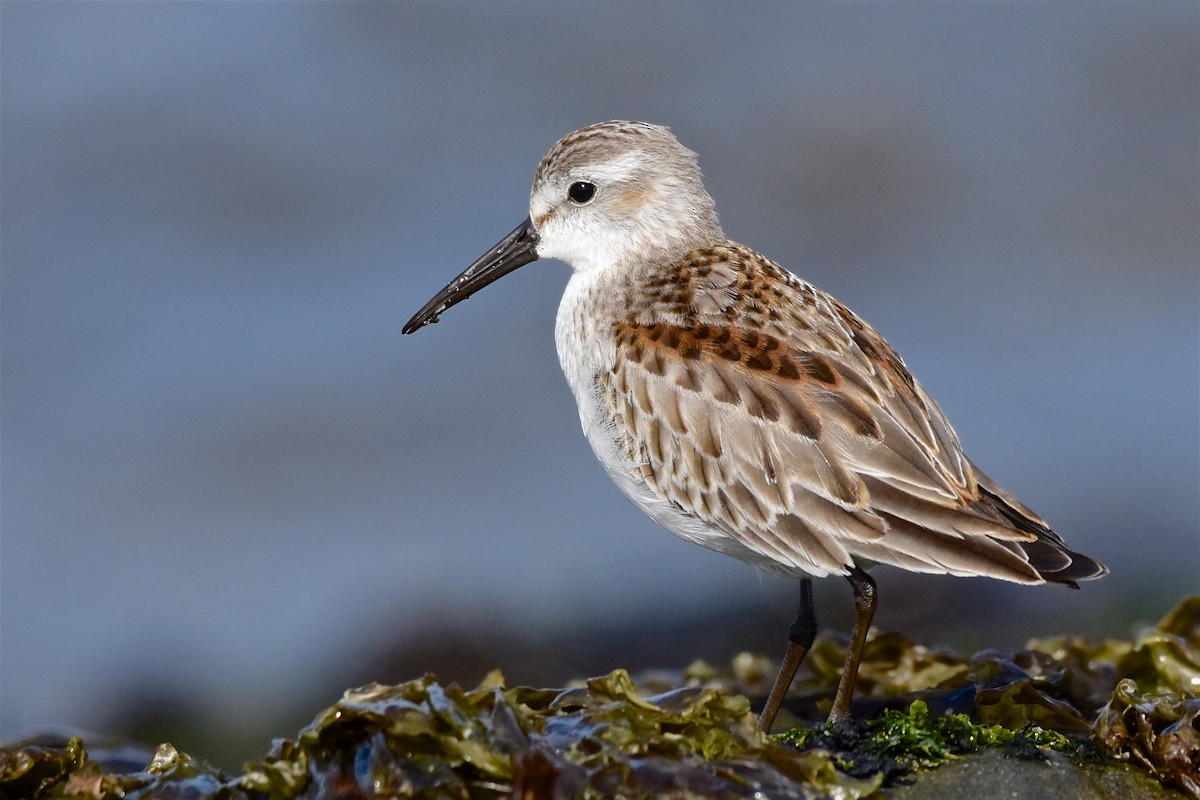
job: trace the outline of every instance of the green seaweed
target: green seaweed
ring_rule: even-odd
[[[698,797],[861,798],[984,748],[1027,759],[1063,753],[1076,764],[1097,764],[1111,757],[1200,799],[1200,598],[1190,598],[1133,640],[1093,643],[1074,637],[1030,641],[1025,649],[984,651],[967,660],[944,648],[927,648],[892,634],[872,636],[865,649],[856,719],[832,726],[816,725],[769,738],[756,729],[747,694],[762,696],[773,666],[762,657],[740,654],[727,669],[697,662],[681,673],[660,672],[635,679],[621,669],[565,689],[510,688],[496,671],[474,689],[440,685],[432,675],[393,686],[374,684],[348,691],[293,739],[279,740],[264,758],[247,764],[241,776],[230,776],[164,743],[139,771],[128,772],[128,757],[88,751],[81,740],[38,740],[0,749],[0,800],[86,800],[170,798],[241,800],[391,796],[422,798],[554,797]],[[786,707],[801,718],[814,719],[826,709],[844,651],[843,639],[820,637]]]

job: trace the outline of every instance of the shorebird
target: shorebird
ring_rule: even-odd
[[[574,269],[557,312],[555,336],[559,361],[576,398],[583,430],[598,459],[623,493],[656,522],[682,538],[781,575],[800,579],[801,599],[780,670],[758,721],[763,732],[770,728],[817,630],[811,590],[811,578],[841,574],[852,585],[856,612],[844,667],[828,720],[848,717],[861,653],[876,607],[876,584],[864,568],[883,563],[918,572],[990,577],[1025,584],[1067,584],[1106,575],[1107,567],[1071,549],[1041,518],[969,462],[951,425],[896,352],[873,328],[836,299],[749,248],[725,238],[695,157],[667,128],[636,121],[608,121],[567,134],[544,155],[533,180],[528,218],[432,298],[402,329],[411,334],[491,282],[538,258],[561,259]]]

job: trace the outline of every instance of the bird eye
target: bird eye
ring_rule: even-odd
[[[571,184],[568,190],[568,196],[572,202],[581,205],[585,204],[591,201],[595,195],[596,187],[594,183],[578,181]]]

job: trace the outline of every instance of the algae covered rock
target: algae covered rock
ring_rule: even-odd
[[[294,740],[280,740],[264,760],[246,765],[245,775],[230,778],[163,745],[145,772],[122,775],[106,774],[75,739],[60,748],[25,748],[0,754],[0,791],[8,797],[50,798],[171,797],[236,799],[404,797],[429,798],[674,796],[728,798],[758,795],[782,798],[867,797],[879,787],[882,777],[858,778],[837,771],[827,756],[778,744],[756,731],[748,700],[713,688],[687,687],[653,697],[640,697],[627,673],[619,670],[570,690],[506,689],[495,674],[472,692],[440,685],[430,676],[396,686],[372,685],[347,692],[340,702],[323,712]]]
[[[1118,670],[1122,677],[1096,722],[1096,735],[1114,755],[1144,768],[1166,784],[1179,787],[1194,797],[1200,797],[1200,597],[1192,597],[1181,603],[1154,628],[1144,631],[1121,658]]]
[[[166,744],[143,758],[86,747],[82,740],[38,740],[0,749],[0,800],[103,799],[271,800],[293,798],[472,798],[681,797],[862,798],[884,793],[889,797],[1061,797],[1133,800],[1200,795],[1200,598],[1191,598],[1134,640],[1091,643],[1074,637],[1030,642],[1024,650],[987,650],[967,660],[944,648],[926,648],[891,634],[873,637],[865,651],[863,691],[854,720],[835,726],[815,725],[768,737],[756,730],[747,694],[757,695],[770,666],[757,657],[741,655],[725,670],[699,662],[680,673],[661,672],[635,679],[621,669],[565,689],[508,688],[497,671],[472,690],[442,685],[431,675],[394,686],[375,684],[348,691],[293,739],[277,740],[268,756],[246,765],[242,775],[228,775]],[[816,719],[826,708],[841,641],[821,638],[788,706],[797,719]]]

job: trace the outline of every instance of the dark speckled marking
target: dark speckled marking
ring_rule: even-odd
[[[758,371],[767,371],[774,370],[775,366],[770,358],[766,353],[760,352],[750,352],[745,360],[745,364],[751,369]]]
[[[725,346],[716,352],[721,357],[727,360],[737,362],[741,362],[741,351],[735,346]]]
[[[755,396],[759,403],[762,409],[762,415],[768,420],[773,422],[779,420],[780,416],[780,407],[778,402],[760,393],[756,393]]]
[[[821,383],[831,386],[837,386],[840,382],[840,377],[828,360],[814,354],[804,354],[801,358],[801,364],[807,376]]]

